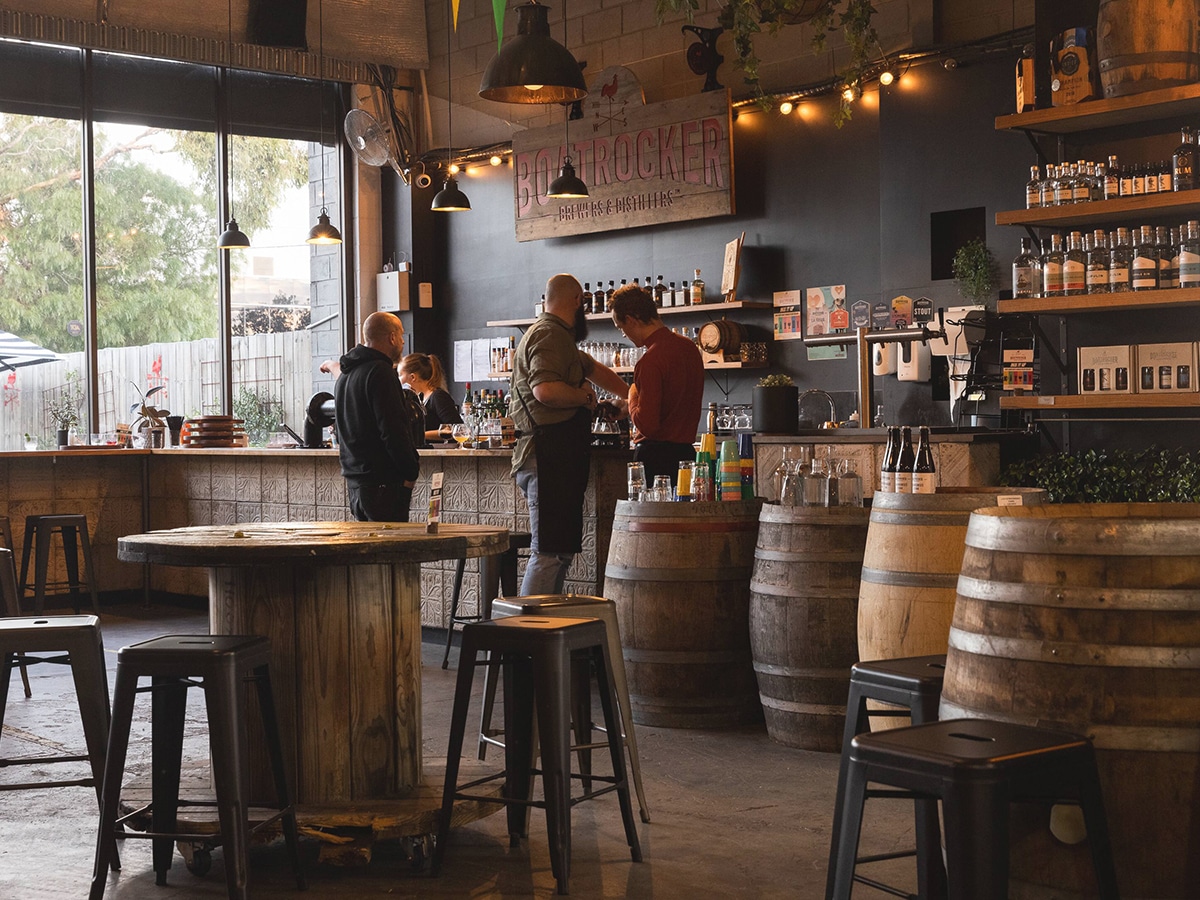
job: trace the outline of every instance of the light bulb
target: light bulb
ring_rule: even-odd
[[[852,102],[854,99],[854,92],[852,87],[846,86],[842,92],[842,98],[847,102]]]
[[[789,115],[793,111],[794,107],[792,101],[783,101],[780,105],[779,110],[782,115]]]
[[[460,171],[460,167],[456,164],[452,164],[448,167],[448,171],[450,175],[457,175]]]
[[[502,165],[502,158],[497,155],[491,156],[489,161],[491,166],[496,167]]]
[[[527,90],[531,92],[536,92],[542,90],[545,86],[542,84],[526,84],[522,86]]]
[[[885,87],[890,85],[894,82],[895,77],[892,71],[886,68],[879,76],[879,83]]]

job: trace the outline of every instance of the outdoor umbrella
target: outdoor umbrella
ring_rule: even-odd
[[[58,354],[23,339],[9,332],[0,330],[0,370],[11,371],[21,367],[46,363],[59,359]]]

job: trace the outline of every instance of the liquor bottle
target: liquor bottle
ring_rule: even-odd
[[[1189,127],[1183,126],[1181,130],[1181,142],[1172,155],[1172,190],[1178,191],[1195,189],[1196,145],[1195,136]]]
[[[1040,284],[1034,281],[1038,266],[1038,259],[1032,251],[1032,242],[1029,237],[1021,238],[1021,247],[1020,252],[1014,259],[1012,265],[1012,294],[1014,299],[1033,298],[1040,289]]]
[[[1094,232],[1092,236],[1091,247],[1087,254],[1086,287],[1089,294],[1110,293],[1109,277],[1110,255],[1106,233],[1102,228]]]
[[[881,463],[880,472],[880,491],[884,493],[895,493],[895,469],[899,451],[900,431],[898,426],[889,426],[887,430],[887,442]]]
[[[1056,176],[1053,182],[1054,202],[1056,206],[1067,205],[1073,203],[1073,178],[1071,177],[1069,164],[1063,164],[1056,168]]]
[[[1038,208],[1041,204],[1041,181],[1039,173],[1039,166],[1035,165],[1031,167],[1031,175],[1026,187],[1026,209]]]
[[[633,286],[638,287],[640,286],[639,279],[635,276],[633,279]],[[626,282],[625,280],[622,280],[622,286],[625,286]]]
[[[1055,193],[1057,174],[1057,167],[1051,163],[1046,165],[1045,175],[1040,184],[1040,206],[1045,207],[1056,206]]]
[[[1167,289],[1171,287],[1171,263],[1173,255],[1173,251],[1169,228],[1160,226],[1155,229],[1155,242],[1159,265],[1159,289]]]
[[[1144,163],[1135,167],[1132,178],[1132,195],[1137,196],[1146,194],[1146,171],[1147,167]]]
[[[897,493],[913,493],[913,471],[916,461],[912,440],[912,430],[910,426],[903,426],[901,430],[900,449],[897,460],[896,469],[896,484],[895,489]]]
[[[1181,230],[1171,226],[1169,230],[1169,239],[1168,246],[1169,262],[1168,271],[1170,288],[1179,288],[1180,249],[1181,239]]]
[[[678,290],[674,281],[671,281],[668,288],[664,305],[673,306],[683,305],[678,298]]]
[[[1091,180],[1087,173],[1087,162],[1082,160],[1072,165],[1071,170],[1073,174],[1072,189],[1072,202],[1077,203],[1088,202],[1091,198]]]
[[[1051,249],[1044,253],[1042,260],[1043,278],[1043,286],[1042,297],[1049,297],[1064,296],[1063,273],[1064,254],[1061,234],[1053,234],[1051,238]]]
[[[1087,261],[1083,246],[1082,236],[1079,231],[1069,233],[1066,250],[1063,256],[1063,284],[1064,294],[1070,296],[1086,294],[1086,273]]]
[[[694,277],[692,281],[690,299],[691,297],[691,305],[698,305],[703,304],[704,300],[705,282],[700,278],[701,270],[697,267],[694,271]]]
[[[657,278],[654,288],[654,296],[656,304],[660,308],[671,304],[667,294],[667,289],[662,277],[661,273]]]
[[[471,415],[473,410],[472,403],[471,383],[467,382],[465,386],[464,400],[461,409],[461,413],[464,420],[467,420]]]
[[[677,305],[681,306],[685,306],[689,305],[691,296],[689,282],[684,279],[679,293],[677,296]]]
[[[1111,293],[1128,292],[1132,290],[1131,277],[1132,253],[1129,229],[1121,227],[1116,230],[1115,238],[1110,239],[1109,284]]]
[[[1146,167],[1145,194],[1153,194],[1159,192],[1159,168],[1158,164],[1152,163],[1148,163]]]
[[[1104,199],[1114,199],[1120,195],[1120,179],[1121,175],[1118,163],[1118,159],[1116,155],[1109,155],[1108,162],[1105,174],[1104,187]]]
[[[1132,290],[1137,291],[1157,289],[1159,285],[1159,255],[1154,234],[1154,229],[1150,226],[1142,226],[1133,250],[1130,275]]]
[[[582,297],[582,307],[585,314],[592,311],[593,296],[590,287],[590,282],[585,282]]]
[[[1180,253],[1179,274],[1180,288],[1195,288],[1200,287],[1200,221],[1190,219],[1187,223],[1185,236],[1181,244]]]
[[[1098,201],[1105,199],[1105,193],[1107,177],[1106,170],[1106,165],[1103,163],[1090,164],[1091,185],[1092,191],[1091,200]]]
[[[1170,192],[1172,190],[1173,176],[1173,168],[1170,160],[1164,160],[1159,163],[1157,168],[1158,172],[1158,191],[1162,193]]]
[[[1133,166],[1127,164],[1120,169],[1119,192],[1119,196],[1131,196],[1134,192],[1134,177]]]
[[[936,470],[930,442],[930,432],[928,426],[920,426],[918,447],[916,453],[915,462],[912,472],[912,493],[918,493],[931,494],[936,492],[937,485]]]
[[[609,280],[607,290],[605,294],[605,312],[612,312],[613,298],[616,289],[613,280]]]

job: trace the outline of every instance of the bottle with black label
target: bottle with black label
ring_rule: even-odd
[[[1085,368],[1082,372],[1082,392],[1094,392],[1096,389],[1096,376],[1095,369],[1091,368]]]
[[[1104,199],[1116,199],[1120,194],[1120,169],[1118,163],[1118,159],[1116,155],[1109,155],[1104,177],[1103,194]]]
[[[660,273],[657,278],[654,288],[654,297],[656,305],[660,308],[671,304],[667,295],[667,288],[663,281],[663,277]]]
[[[609,280],[607,289],[605,293],[605,312],[612,312],[613,298],[616,290],[614,280]]]
[[[1080,232],[1074,231],[1068,236],[1067,247],[1063,255],[1063,294],[1070,296],[1086,294],[1086,271],[1087,261],[1083,246],[1082,236]]]
[[[887,443],[882,459],[880,473],[881,493],[893,493],[896,489],[896,466],[899,454],[900,430],[898,426],[889,426],[887,430]]]
[[[928,426],[919,426],[919,440],[912,472],[912,493],[932,494],[936,492],[937,485],[936,470],[931,448],[930,433]]]
[[[896,465],[896,493],[912,493],[913,481],[912,477],[916,459],[912,439],[912,430],[910,426],[903,426],[901,430],[900,447]]]
[[[1121,227],[1116,230],[1115,236],[1110,239],[1109,285],[1112,293],[1128,292],[1132,289],[1130,275],[1132,259],[1132,254],[1129,229]]]
[[[1033,252],[1031,239],[1026,237],[1021,239],[1020,253],[1014,258],[1012,265],[1012,286],[1013,298],[1017,299],[1032,298],[1040,294],[1039,259]]]
[[[1026,208],[1030,209],[1039,207],[1041,204],[1041,182],[1038,165],[1035,165],[1031,167],[1031,175],[1026,187]]]
[[[1172,155],[1171,166],[1173,191],[1191,190],[1196,187],[1195,176],[1196,154],[1195,136],[1189,127],[1183,126],[1181,130],[1181,142]]]
[[[590,282],[585,282],[582,297],[581,305],[585,314],[592,312],[593,295],[590,289]]]
[[[1133,250],[1130,275],[1132,290],[1137,291],[1154,290],[1158,288],[1159,268],[1159,254],[1152,226],[1142,226]]]
[[[1181,230],[1171,226],[1169,230],[1169,246],[1170,262],[1168,270],[1170,279],[1170,288],[1179,288],[1179,273],[1182,236]]]
[[[1195,288],[1200,287],[1200,220],[1188,220],[1186,228],[1186,233],[1180,248],[1179,279],[1181,288]]]
[[[1091,294],[1110,293],[1109,276],[1110,254],[1106,232],[1102,229],[1098,229],[1092,234],[1091,246],[1087,253],[1087,270],[1086,275],[1087,293]]]
[[[1042,257],[1043,281],[1042,297],[1064,296],[1063,275],[1064,254],[1061,234],[1053,234],[1051,238],[1051,247]]]
[[[1155,242],[1157,250],[1159,263],[1159,288],[1166,289],[1172,287],[1171,265],[1174,254],[1169,227],[1160,226],[1155,229]]]

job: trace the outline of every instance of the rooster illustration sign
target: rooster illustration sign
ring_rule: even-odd
[[[646,106],[640,83],[629,69],[617,66],[605,69],[591,81],[589,96],[583,101],[584,120],[570,128],[568,147],[561,122],[544,128],[519,132],[513,138],[515,222],[517,240],[525,241],[733,214],[734,208],[731,110],[728,91],[722,90]],[[547,190],[568,155],[588,189],[588,198],[563,200],[546,197]]]

